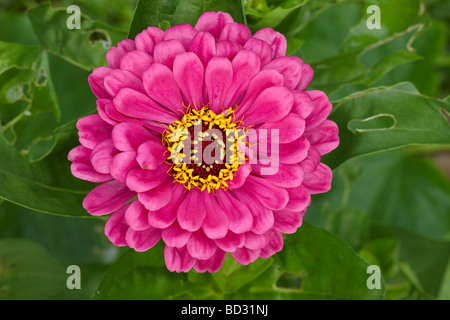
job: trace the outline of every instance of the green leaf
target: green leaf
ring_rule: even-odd
[[[450,104],[445,102],[421,95],[409,84],[405,83],[390,87],[383,87],[371,89],[353,94],[343,99],[336,104],[330,116],[337,124],[339,128],[340,146],[330,154],[324,156],[324,162],[334,168],[350,158],[409,145],[434,144],[449,144],[450,138],[450,128],[448,120],[444,116],[443,111],[450,112]]]
[[[358,256],[345,242],[328,232],[304,222],[301,228],[294,235],[288,235],[282,251],[273,256],[274,261],[271,267],[260,276],[232,297],[238,299],[382,299],[384,295],[384,283],[380,289],[367,289],[366,282],[369,276],[366,272],[369,265]]]
[[[349,199],[349,203],[369,213],[372,221],[387,226],[396,226],[430,238],[445,240],[450,240],[450,186],[447,180],[428,159],[401,152],[390,153],[369,157],[364,163],[361,176],[353,185]]]
[[[95,21],[84,14],[80,13],[80,29],[69,29],[67,26],[67,21],[70,16],[76,13],[67,13],[65,8],[52,9],[49,2],[45,2],[27,11],[28,17],[32,25],[34,31],[42,47],[49,52],[53,53],[82,68],[89,70],[106,64],[106,53],[110,47],[126,37],[125,32],[107,25],[101,22]]]
[[[241,0],[153,0],[139,0],[136,9],[129,33],[128,38],[134,39],[137,34],[150,26],[153,26],[164,29],[174,25],[187,23],[195,26],[197,20],[205,11],[220,11],[229,13],[233,17],[234,21],[245,24],[246,21]]]
[[[15,300],[41,299],[45,300],[63,290],[67,290],[66,283],[67,274],[63,267],[40,246],[31,241],[20,239],[2,239],[0,242],[0,299]]]
[[[273,262],[273,258],[265,259],[259,259],[253,263],[247,266],[243,266],[241,265],[229,255],[227,255],[224,264],[220,270],[216,273],[211,276],[225,294],[232,293],[249,283],[258,277],[271,266]]]
[[[292,0],[288,1],[271,1],[272,8],[262,5],[257,1],[250,1],[250,4],[246,8],[246,15],[251,16],[252,22],[249,26],[250,30],[254,33],[259,30],[263,28],[268,27],[275,29],[280,24],[292,13],[297,9],[303,6],[309,0]]]
[[[30,209],[47,213],[71,216],[89,216],[82,206],[83,198],[92,187],[92,183],[79,180],[72,176],[70,170],[70,163],[67,159],[68,152],[78,144],[77,133],[74,121],[55,130],[55,145],[49,154],[38,161],[32,162],[27,161],[16,149],[12,148],[4,136],[0,134],[0,179],[0,198],[7,200]]]
[[[1,60],[0,67],[0,111],[2,130],[8,138],[9,142],[30,159],[39,157],[39,152],[32,148],[39,142],[46,139],[51,133],[61,116],[51,76],[46,52],[34,47],[0,41]],[[40,122],[42,118],[46,118],[45,125]]]
[[[215,297],[215,294],[209,274],[197,274],[188,278],[188,275],[184,273],[173,273],[167,270],[164,264],[163,245],[159,244],[147,252],[138,253],[131,250],[122,256],[106,273],[92,299],[97,300],[119,299],[145,300],[178,299],[203,299]]]
[[[369,218],[367,213],[357,208],[347,206],[336,210],[328,210],[325,219],[324,226],[326,230],[335,234],[348,243],[353,248],[357,250],[362,246],[366,239],[369,225]]]

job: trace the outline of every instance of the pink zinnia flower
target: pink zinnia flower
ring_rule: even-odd
[[[149,250],[162,239],[165,245],[164,256],[169,271],[186,272],[193,268],[199,272],[215,272],[221,268],[227,251],[241,264],[246,265],[260,257],[268,258],[283,248],[283,235],[296,232],[311,201],[310,195],[329,191],[333,172],[320,161],[321,156],[339,146],[338,129],[335,123],[327,119],[332,107],[325,93],[321,91],[305,91],[313,76],[313,70],[298,57],[285,56],[287,43],[283,35],[269,28],[261,29],[253,35],[245,25],[234,22],[229,14],[221,12],[206,12],[198,20],[195,28],[190,25],[176,25],[164,31],[152,26],[138,34],[134,40],[123,40],[106,54],[108,66],[95,69],[89,77],[90,86],[97,98],[98,113],[81,118],[77,124],[81,144],[70,152],[71,170],[75,177],[100,184],[86,196],[82,206],[93,216],[110,215],[105,226],[105,234],[116,246],[128,246],[140,252]],[[233,162],[208,161],[198,157],[214,144],[214,156],[222,156],[231,149]],[[258,148],[268,141],[271,147],[265,158]],[[264,139],[261,128],[278,134]],[[236,128],[245,133],[244,137],[235,135]],[[211,129],[218,133],[211,136],[204,132]],[[200,123],[201,133],[193,132]],[[270,169],[274,165],[276,170],[264,175]]]

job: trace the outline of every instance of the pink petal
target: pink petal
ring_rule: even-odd
[[[339,130],[335,122],[330,120],[326,120],[320,124],[316,127],[307,132],[303,135],[309,140],[310,144],[314,146],[319,152],[322,155],[328,153],[336,148],[339,144],[339,138],[338,136]]]
[[[209,11],[211,12],[204,12],[199,18],[194,28],[199,31],[208,32],[212,34],[216,39],[218,39],[222,30],[225,26],[225,25],[229,23],[233,23],[234,21],[230,14],[223,12],[215,12]]]
[[[258,39],[254,38],[250,38],[244,45],[244,49],[255,52],[259,57],[261,61],[261,66],[264,66],[272,60],[272,49],[265,41]]]
[[[253,195],[252,191],[250,191],[245,188],[240,188],[234,191],[239,200],[240,200],[247,205],[252,214],[253,218],[253,225],[251,231],[257,234],[261,234],[265,233],[272,228],[274,220],[272,211],[263,205],[260,200]]]
[[[148,229],[140,231],[136,231],[132,229],[129,229],[126,234],[126,239],[128,246],[138,252],[144,252],[150,249],[158,243],[161,238],[161,230],[150,227]]]
[[[172,247],[180,248],[185,246],[191,236],[192,233],[186,230],[182,229],[177,221],[174,221],[171,225],[167,227],[162,230],[162,238],[166,245]]]
[[[96,103],[97,105],[97,111],[99,115],[104,121],[113,126],[117,125],[119,122],[115,120],[106,112],[107,106],[107,104],[109,108],[115,108],[113,105],[111,100],[107,99],[97,99]]]
[[[243,187],[254,194],[266,207],[272,210],[279,210],[283,209],[286,205],[289,199],[287,191],[283,188],[275,186],[275,185],[266,179],[250,175],[247,179],[246,183]]]
[[[216,272],[221,268],[225,259],[226,255],[225,251],[218,249],[217,249],[214,254],[210,259],[204,260],[197,260],[194,266],[195,271],[202,273],[205,272],[215,273]]]
[[[165,263],[169,271],[174,272],[174,271],[178,273],[183,272],[188,272],[194,265],[197,259],[192,258],[185,247],[181,248],[174,248],[169,246],[165,246],[164,253]]]
[[[237,23],[229,23],[225,25],[221,31],[220,35],[219,40],[225,40],[243,45],[246,43],[249,38],[251,38],[252,34],[249,28],[243,24]]]
[[[126,240],[126,234],[129,227],[128,226],[124,218],[125,212],[128,206],[127,205],[122,207],[118,210],[110,215],[106,221],[104,230],[105,234],[112,243],[117,246],[121,247],[127,245]]]
[[[80,179],[96,183],[100,182],[104,182],[108,181],[112,179],[111,175],[107,174],[103,174],[96,171],[92,165],[90,159],[91,154],[92,150],[80,145],[70,151],[68,155],[68,159],[73,162],[71,165],[71,171],[72,175]]]
[[[164,161],[168,157],[164,155],[167,148],[162,145],[150,140],[144,143],[139,146],[136,159],[139,164],[143,169],[156,170]]]
[[[228,231],[229,226],[229,222],[227,217],[225,213],[221,208],[217,202],[215,196],[210,194],[206,194],[204,198],[205,199],[206,215],[202,224],[202,229],[206,236],[211,239],[216,239],[225,237]]]
[[[106,67],[102,66],[95,69],[92,72],[88,77],[88,81],[92,91],[98,99],[99,98],[107,98],[107,99],[111,98],[110,94],[106,91],[104,84],[104,80],[105,76],[113,69]]]
[[[179,55],[175,58],[173,70],[174,78],[182,92],[185,96],[191,106],[200,109],[202,105],[202,95],[204,71],[203,65],[198,56],[191,52],[187,52]]]
[[[284,164],[280,163],[277,172],[272,175],[265,175],[261,173],[261,168],[266,167],[260,164],[251,166],[253,167],[253,172],[263,177],[271,182],[276,186],[287,188],[293,188],[301,185],[302,181],[303,181],[304,173],[300,165],[296,164]]]
[[[197,189],[193,189],[189,191],[187,196],[180,205],[177,212],[177,218],[180,225],[183,229],[193,232],[197,230],[201,227],[206,215],[206,210],[203,192]]]
[[[144,230],[150,227],[148,220],[149,212],[138,200],[134,200],[127,209],[125,213],[125,219],[127,223],[133,230],[140,231]]]
[[[310,144],[308,140],[303,136],[298,139],[290,143],[284,144],[280,144],[279,155],[279,162],[287,164],[292,164],[297,163],[305,159],[308,153],[308,149],[310,148]]]
[[[157,63],[162,64],[166,66],[171,69],[173,68],[173,63],[177,55],[182,53],[186,51],[181,42],[177,40],[167,40],[159,43],[155,46],[154,53],[154,62]]]
[[[230,60],[233,60],[236,55],[242,50],[242,46],[236,43],[235,43],[223,40],[225,41],[218,41],[216,45],[216,52],[217,56],[222,57],[224,57]]]
[[[272,58],[282,57],[286,55],[287,46],[287,42],[285,37],[281,33],[277,32],[272,29],[267,27],[259,30],[253,36],[254,38],[262,40],[269,44],[272,49]]]
[[[234,107],[234,103],[239,96],[246,90],[252,78],[259,72],[260,68],[260,61],[258,56],[254,52],[245,50],[241,50],[234,58],[232,61],[233,71],[233,81],[229,90],[227,97],[224,102],[224,105],[228,107]]]
[[[302,71],[302,66],[303,62],[300,58],[292,56],[287,57],[280,57],[273,60],[263,67],[263,69],[272,69],[276,70],[282,74],[284,78],[284,86],[290,90],[294,90],[299,82]]]
[[[260,94],[266,89],[273,87],[281,87],[283,84],[283,77],[277,70],[269,69],[258,72],[250,82],[246,93],[244,98],[236,112],[236,118],[240,119],[247,111],[253,104]]]
[[[110,172],[111,176],[115,179],[125,184],[128,172],[133,168],[138,166],[138,163],[136,161],[136,151],[125,151],[127,152],[122,152],[114,156],[111,163]]]
[[[252,166],[248,163],[241,164],[238,170],[233,176],[233,180],[229,181],[227,181],[228,187],[231,189],[236,189],[241,187],[245,182],[252,170]]]
[[[144,192],[158,187],[168,178],[167,171],[170,167],[166,165],[154,170],[135,168],[131,169],[127,174],[126,183],[129,189],[138,192]]]
[[[161,184],[158,188],[155,188],[145,192],[138,193],[138,198],[141,203],[150,211],[155,211],[160,209],[164,207],[170,202],[172,194],[172,181],[168,178],[165,183]]]
[[[311,203],[311,198],[310,194],[306,188],[302,186],[299,186],[295,188],[287,188],[286,190],[288,191],[289,197],[289,201],[284,210],[296,212],[299,212],[305,210]]]
[[[253,224],[253,219],[252,215],[250,211],[245,204],[235,198],[229,194],[229,192],[218,190],[217,193],[217,198],[220,206],[223,210],[227,216],[229,221],[229,230],[236,233],[242,233],[250,230]]]
[[[202,230],[199,230],[193,233],[192,233],[186,245],[187,250],[192,257],[201,260],[206,260],[211,258],[214,254],[217,248],[217,246],[214,241],[210,239],[204,234]]]
[[[311,172],[305,172],[305,175],[303,185],[311,194],[315,194],[328,192],[331,189],[332,173],[331,169],[323,163],[320,163],[315,171]]]
[[[319,152],[314,146],[310,146],[307,157],[302,161],[301,160],[300,164],[305,172],[311,172],[315,171],[320,162],[321,158],[321,154]]]
[[[304,65],[303,63],[302,70],[300,80],[297,85],[296,89],[302,91],[306,90],[306,89],[312,80],[313,78],[314,73],[313,70],[310,65],[305,63]]]
[[[231,86],[233,78],[233,70],[231,62],[227,58],[221,57],[216,57],[211,59],[206,68],[205,73],[205,82],[208,95],[209,99],[209,108],[217,114],[228,107],[224,105],[225,99]]]
[[[154,48],[156,44],[163,40],[164,36],[164,31],[158,28],[151,26],[144,30],[136,36],[135,40],[136,46],[137,49],[145,52],[149,54],[149,55],[153,55]]]
[[[282,233],[273,229],[269,232],[269,238],[270,236],[269,242],[267,246],[261,249],[261,257],[266,259],[278,252],[282,251],[284,241],[283,238]]]
[[[190,45],[189,51],[195,53],[200,59],[205,67],[211,59],[216,55],[216,43],[214,37],[209,33],[202,32],[198,32],[196,36],[193,39]]]
[[[306,130],[309,130],[317,126],[321,123],[326,120],[330,113],[332,109],[332,105],[329,101],[328,97],[324,92],[317,90],[307,91],[306,92],[310,97],[312,101],[313,105],[313,109],[310,115],[306,119]]]
[[[139,50],[135,50],[125,54],[120,61],[120,67],[121,69],[129,71],[141,79],[143,74],[153,63],[153,58],[145,52]]]
[[[243,247],[244,248],[237,248],[235,252],[231,253],[231,254],[236,261],[242,265],[247,265],[255,261],[259,258],[261,250],[260,249],[256,250],[251,250],[247,248]]]
[[[254,125],[271,121],[276,121],[285,117],[290,111],[294,101],[292,93],[284,87],[271,87],[264,90],[256,99],[252,105],[244,115],[244,121],[246,126],[250,125]]]
[[[266,246],[269,242],[269,233],[259,234],[254,233],[250,231],[250,232],[245,233],[245,240],[244,247],[245,247],[252,250],[257,250],[262,248]]]
[[[87,181],[97,183],[104,182],[108,181],[112,179],[112,176],[108,174],[103,174],[99,173],[95,170],[91,164],[83,163],[75,163],[71,164],[71,172],[74,177]]]
[[[96,187],[88,193],[83,202],[83,206],[91,215],[98,216],[108,214],[117,210],[132,198],[135,196],[135,192],[129,190],[125,184],[112,180],[112,181],[104,183]]]
[[[144,87],[149,97],[176,113],[181,112],[178,110],[182,109],[183,103],[181,92],[174,78],[172,71],[168,67],[158,63],[155,63],[144,73],[143,78]]]
[[[227,252],[233,252],[238,248],[243,246],[245,241],[245,237],[244,234],[237,234],[230,231],[228,231],[227,235],[224,237],[219,239],[215,239],[214,241],[220,249],[221,249]]]
[[[164,229],[171,225],[175,220],[177,215],[177,211],[179,206],[185,195],[186,190],[182,184],[177,183],[177,184],[173,186],[172,191],[172,196],[171,200],[168,205],[160,209],[155,211],[150,211],[148,219],[150,225],[156,228]]]
[[[129,39],[126,39],[119,42],[118,41],[117,47],[111,47],[106,54],[106,59],[109,67],[114,68],[116,69],[120,67],[120,61],[121,59],[126,53],[135,49],[135,42]]]
[[[157,121],[157,122],[168,123],[178,120],[175,114],[163,108],[158,105],[146,95],[132,89],[126,88],[121,90],[115,97],[113,101],[118,111],[127,116],[134,118],[136,118]]]
[[[294,100],[294,104],[293,104],[291,112],[295,113],[302,117],[304,119],[306,119],[311,113],[314,107],[311,99],[307,93],[295,90],[294,92],[293,90]]]
[[[144,91],[142,81],[136,76],[132,73],[125,70],[117,69],[111,71],[105,76],[104,83],[106,91],[113,97],[123,88],[129,88],[143,93]]]
[[[118,150],[125,151],[136,151],[140,145],[152,138],[152,136],[146,129],[141,126],[137,124],[131,123],[120,123],[119,125],[115,126],[112,132],[111,136],[115,146]]]
[[[113,128],[111,125],[102,120],[98,114],[92,114],[79,119],[77,122],[76,127],[78,130],[79,140],[82,145],[90,149],[92,149],[99,143],[111,137],[111,132]]]
[[[108,139],[96,145],[92,152],[90,159],[93,166],[98,173],[108,174],[110,173],[110,169],[112,162],[113,158],[118,152],[113,143],[111,139]]]
[[[305,212],[295,212],[284,210],[274,211],[274,229],[286,234],[291,234],[296,232],[298,228],[302,225],[303,216]]]
[[[164,40],[172,40],[172,39],[180,41],[186,51],[189,49],[192,39],[194,38],[198,31],[193,28],[190,24],[181,24],[179,25],[175,25],[167,29],[165,32]]]
[[[271,130],[273,129],[278,130],[279,139],[279,143],[288,143],[293,141],[297,139],[304,133],[305,125],[305,120],[295,113],[291,113],[282,119],[277,121],[265,123],[257,129],[262,129]]]

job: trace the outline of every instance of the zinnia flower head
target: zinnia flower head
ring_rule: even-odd
[[[217,272],[222,265],[227,252],[241,264],[246,265],[260,257],[268,258],[283,248],[283,235],[296,232],[311,201],[310,195],[329,191],[333,172],[320,161],[322,155],[336,148],[339,142],[337,124],[327,119],[332,107],[323,91],[305,91],[313,76],[313,70],[298,57],[285,56],[287,44],[283,35],[269,28],[261,29],[253,35],[245,25],[234,22],[229,14],[222,12],[206,12],[198,20],[194,28],[190,25],[176,25],[164,31],[152,26],[138,34],[134,40],[123,40],[106,54],[108,66],[95,69],[87,80],[96,96],[98,113],[81,118],[77,124],[80,144],[70,152],[71,170],[75,177],[99,184],[84,199],[83,206],[92,216],[110,215],[105,225],[105,234],[115,246],[127,246],[139,252],[149,250],[162,239],[165,245],[164,256],[167,267],[171,271],[186,272],[193,268],[199,272]]]

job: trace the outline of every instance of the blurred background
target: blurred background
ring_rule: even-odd
[[[346,241],[367,263],[380,265],[386,284],[386,299],[450,299],[450,147],[411,146],[405,148],[353,159],[335,169],[332,191],[326,194],[315,196],[305,218],[310,223],[330,231]],[[243,3],[252,32],[267,25],[287,35],[289,55],[297,55],[313,66],[316,75],[310,87],[325,91],[333,103],[355,92],[379,86],[390,86],[406,81],[412,83],[421,95],[444,100],[450,95],[450,3],[446,0],[403,1],[309,0],[250,0]],[[104,219],[70,218],[36,212],[0,199],[0,238],[20,240],[37,255],[46,255],[47,264],[40,266],[47,271],[45,276],[30,276],[12,283],[19,289],[13,290],[6,265],[0,260],[0,299],[88,299],[93,295],[104,273],[124,250],[110,245],[103,233]],[[3,134],[31,162],[45,155],[54,143],[53,129],[92,111],[95,107],[95,99],[86,81],[91,69],[105,62],[82,57],[83,47],[72,47],[61,38],[62,51],[49,45],[45,55],[52,82],[52,99],[45,102],[40,113],[27,118],[20,115],[31,99],[11,98],[10,80],[22,74],[20,68],[0,73],[0,111]],[[50,1],[52,7],[63,8],[76,3],[81,9],[82,13],[100,24],[93,24],[89,37],[96,51],[100,42],[108,46],[126,37],[134,14],[136,0],[74,0],[70,1]],[[34,15],[27,14],[27,10],[46,1],[20,0],[0,0],[0,41],[42,47],[43,43],[36,34],[41,26],[32,23]],[[61,269],[73,264],[80,266],[83,271],[83,290],[61,290],[54,280],[65,276],[65,272],[47,272]],[[374,37],[362,29],[368,16],[365,10],[369,4],[380,4],[382,30]],[[24,258],[31,266],[36,264],[31,255]],[[60,115],[50,108],[52,104],[59,106]],[[108,39],[101,31],[102,27],[110,31]],[[104,57],[105,48],[101,48],[99,56]],[[46,123],[36,128],[34,123]],[[3,56],[0,51],[0,68]]]

